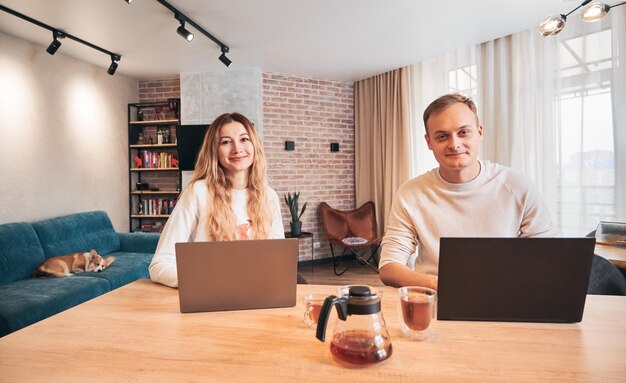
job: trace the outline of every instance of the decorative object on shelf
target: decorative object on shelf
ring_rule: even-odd
[[[142,161],[140,157],[136,156],[135,156],[133,160],[134,160],[135,164],[136,169],[137,168],[141,168],[142,166]]]
[[[166,144],[170,142],[170,131],[169,127],[160,127],[158,128],[157,129],[157,144]]]
[[[143,121],[144,119],[144,115],[142,110],[140,108],[137,112],[137,117],[138,121]]]
[[[171,159],[171,166],[174,168],[178,168],[179,166],[179,162],[177,158],[173,157]]]
[[[299,214],[298,213],[300,192],[294,192],[293,196],[288,192],[284,197],[286,203],[289,209],[291,216],[290,229],[292,237],[297,237],[301,235],[302,231],[301,230],[302,223],[300,219],[306,209],[307,203],[305,202]]]
[[[539,33],[544,36],[550,36],[558,34],[564,28],[569,15],[581,7],[585,7],[581,13],[581,19],[585,22],[594,22],[600,20],[609,12],[611,8],[626,4],[626,1],[619,2],[611,5],[608,5],[599,1],[595,1],[591,4],[591,0],[584,0],[583,2],[567,14],[562,14],[546,17],[541,23],[539,27]]]
[[[140,132],[138,135],[137,145],[138,144],[140,145],[145,144],[145,138],[143,132]]]
[[[157,120],[162,120],[162,109],[161,107],[157,107],[154,109],[155,113],[154,119]]]
[[[139,202],[137,206],[137,215],[142,215],[143,213],[143,206],[141,202]]]
[[[176,119],[178,119],[178,104],[179,100],[175,98],[169,98],[168,101],[169,107],[172,112],[174,112]]]
[[[137,182],[136,185],[136,190],[149,190],[150,187],[148,183]]]

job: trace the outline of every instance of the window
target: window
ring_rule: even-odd
[[[611,29],[563,40],[559,47],[559,62],[556,107],[558,111],[557,135],[560,146],[557,155],[557,222],[562,235],[584,235],[594,229],[600,220],[615,220],[617,216],[615,201],[615,164],[611,90],[612,67],[611,40]]]
[[[449,92],[456,92],[472,98],[473,100],[477,100],[478,91],[477,70],[477,66],[474,64],[450,70],[448,73],[448,86]]]

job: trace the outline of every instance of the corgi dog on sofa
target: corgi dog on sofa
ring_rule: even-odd
[[[115,261],[115,257],[111,256],[107,258],[102,258],[93,248],[90,252],[76,253],[52,257],[41,263],[33,272],[33,277],[63,277],[70,276],[75,273],[88,272],[100,272],[111,265]]]

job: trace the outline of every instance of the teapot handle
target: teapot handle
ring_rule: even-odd
[[[317,339],[323,342],[325,341],[325,336],[328,318],[333,306],[337,306],[337,312],[339,319],[345,321],[347,318],[347,297],[343,297],[339,298],[333,295],[329,295],[325,300],[320,313],[317,326],[316,335]]]

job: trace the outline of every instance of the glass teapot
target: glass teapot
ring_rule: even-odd
[[[338,297],[331,295],[326,298],[318,320],[316,337],[321,341],[325,341],[325,336],[328,318],[333,306],[336,306],[339,320],[335,321],[335,326],[330,344],[330,350],[334,359],[340,363],[349,366],[365,366],[381,362],[389,358],[392,354],[392,347],[381,310],[381,299],[379,295],[371,292],[367,286],[351,286],[348,294]]]

